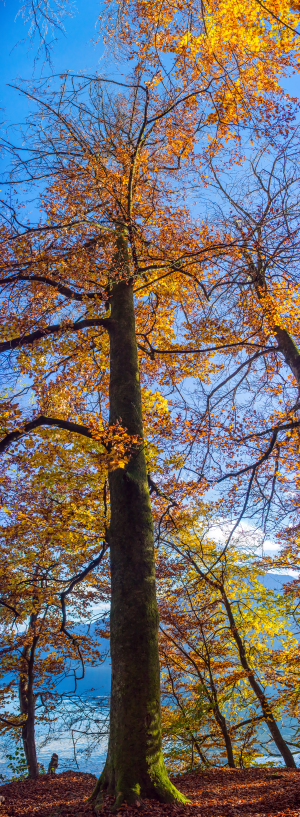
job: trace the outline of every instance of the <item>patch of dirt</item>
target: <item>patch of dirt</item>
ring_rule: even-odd
[[[200,773],[189,773],[173,779],[174,784],[190,799],[191,804],[186,806],[161,804],[155,801],[144,800],[142,809],[128,807],[125,803],[120,810],[122,817],[132,817],[140,810],[144,817],[165,817],[169,814],[173,817],[217,817],[300,817],[300,771],[289,771],[281,769],[262,769],[256,768],[244,770],[214,769]],[[43,775],[36,781],[21,781],[9,783],[0,786],[0,817],[95,817],[94,807],[87,800],[95,785],[96,779],[93,775],[70,771],[54,775]],[[113,799],[107,797],[100,817],[109,817]],[[6,800],[1,803],[2,796]]]

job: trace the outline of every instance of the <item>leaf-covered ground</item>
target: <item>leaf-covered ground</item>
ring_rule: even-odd
[[[191,806],[173,806],[144,801],[142,812],[144,816],[163,817],[167,815],[193,817],[246,817],[300,817],[300,771],[288,771],[280,769],[258,769],[236,770],[216,769],[201,773],[189,773],[173,780],[181,791],[185,793],[191,801]],[[86,799],[93,789],[96,779],[92,775],[69,771],[51,777],[47,775],[41,776],[38,781],[22,781],[9,783],[0,787],[0,795],[6,799],[0,806],[0,817],[94,817],[93,807]],[[130,817],[138,810],[123,805],[120,811],[123,817]],[[108,797],[101,815],[108,817],[112,800]]]

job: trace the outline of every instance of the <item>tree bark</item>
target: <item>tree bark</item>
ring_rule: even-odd
[[[278,349],[283,356],[287,365],[290,369],[297,381],[299,388],[300,386],[300,351],[293,339],[285,327],[274,324],[273,328],[273,332],[278,344]],[[252,277],[257,298],[260,303],[262,302],[264,296],[267,295],[268,291],[267,285],[261,262],[259,262],[256,268],[251,259],[249,264]],[[271,325],[272,323],[272,313],[271,315]]]
[[[169,781],[162,756],[160,706],[160,673],[158,653],[158,613],[156,599],[153,526],[143,442],[143,427],[132,284],[129,280],[121,280],[113,285],[111,293],[110,344],[110,425],[120,421],[131,435],[138,435],[140,441],[132,450],[130,460],[124,469],[118,468],[109,474],[111,521],[109,533],[111,568],[111,612],[110,627],[112,672],[111,687],[111,711],[109,745],[106,763],[92,796],[96,800],[95,807],[101,808],[103,793],[113,794],[115,798],[114,811],[125,801],[129,804],[139,804],[142,797],[156,798],[164,802],[188,802]],[[128,269],[127,242],[124,232],[117,238],[118,267],[122,269],[122,278]]]
[[[36,751],[35,736],[35,696],[33,692],[33,671],[34,655],[37,638],[35,636],[31,646],[25,645],[22,654],[21,666],[19,680],[19,698],[21,714],[27,716],[22,726],[22,738],[27,765],[29,778],[34,779],[38,778],[39,774]]]
[[[232,634],[237,646],[241,664],[247,675],[248,680],[258,700],[266,723],[273,739],[284,761],[287,768],[296,768],[296,764],[294,760],[293,756],[280,731],[276,721],[272,713],[271,707],[260,685],[256,680],[255,675],[248,662],[245,649],[244,644],[239,634],[235,621],[230,603],[223,587],[220,588],[224,605],[226,610]]]
[[[274,330],[275,336],[278,343],[278,347],[286,362],[296,379],[300,388],[300,352],[296,344],[291,336],[286,329],[275,325]]]
[[[235,768],[235,764],[234,760],[232,744],[229,732],[228,732],[226,720],[218,708],[214,712],[215,718],[222,732],[223,737],[225,745],[228,763],[229,768]]]
[[[225,745],[228,763],[229,768],[235,768],[235,765],[231,738],[227,726],[226,720],[219,707],[217,690],[215,684],[212,672],[210,656],[210,653],[203,628],[201,624],[201,633],[206,653],[206,657],[205,662],[209,675],[211,693],[207,692],[212,708],[215,719],[222,733]],[[203,680],[201,677],[201,681],[203,685]]]

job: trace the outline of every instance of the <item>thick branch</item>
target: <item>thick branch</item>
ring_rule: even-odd
[[[61,631],[64,631],[66,620],[64,601],[65,597],[70,594],[75,586],[79,583],[93,570],[99,565],[109,545],[105,541],[99,555],[92,560],[86,568],[75,575],[69,582],[69,586],[66,590],[61,593],[61,597],[63,617],[61,628]]]
[[[270,433],[276,431],[278,432],[286,430],[292,430],[296,428],[299,428],[300,424],[300,420],[294,421],[281,425],[269,427],[260,432],[254,432],[246,436],[240,438],[236,438],[236,442],[244,442],[261,437],[265,436]]]
[[[5,718],[0,715],[0,722],[10,727],[13,727],[20,728],[25,720],[16,720],[18,721],[13,720],[9,720]]]
[[[167,500],[170,504],[171,506],[175,506],[178,507],[178,503],[170,497],[165,493],[160,490],[156,484],[152,479],[149,473],[148,472],[147,476],[150,495],[154,493],[158,496],[160,496]]]
[[[0,599],[0,605],[4,606],[7,609],[13,612],[15,616],[15,618],[20,617],[21,614],[11,605],[10,605],[1,598]]]
[[[77,293],[75,292],[69,287],[42,275],[26,275],[21,273],[19,274],[9,276],[0,280],[0,284],[16,283],[20,281],[34,282],[34,281],[43,283],[57,290],[61,294],[68,298],[81,302],[83,302],[87,299],[97,300],[96,299],[104,300],[103,295],[100,293],[95,292]]]
[[[234,477],[240,476],[250,471],[255,472],[258,467],[265,461],[266,461],[272,452],[274,448],[279,432],[283,430],[292,430],[300,427],[300,421],[296,421],[280,426],[280,425],[272,429],[267,429],[264,431],[253,435],[249,435],[245,440],[256,436],[257,437],[262,436],[268,433],[273,430],[272,438],[268,447],[262,456],[253,464],[246,466],[242,468],[237,471],[231,472],[219,478],[216,482],[219,483],[229,478]]]
[[[37,428],[44,426],[54,426],[86,437],[92,439],[93,435],[88,427],[69,421],[65,421],[57,418],[47,417],[42,415],[29,422],[24,424],[23,428],[14,430],[6,435],[0,442],[0,454],[12,443],[21,438],[25,434],[29,433]]]
[[[262,349],[261,355],[269,352],[278,351],[278,347],[275,346],[263,348],[261,344],[244,341],[228,344],[224,344],[203,348],[194,348],[180,349],[176,348],[172,349],[160,349],[153,347],[147,338],[149,350],[140,344],[138,342],[138,348],[140,349],[153,359],[155,355],[192,354],[204,354],[217,351],[221,351],[237,347],[245,348],[246,347]],[[250,360],[246,360],[243,365],[244,365]],[[251,363],[252,358],[250,358]],[[300,356],[299,361],[300,363]]]
[[[108,318],[92,318],[80,320],[74,323],[60,323],[47,326],[45,329],[37,330],[31,333],[0,343],[0,353],[10,350],[16,349],[33,343],[54,334],[65,332],[78,332],[85,328],[101,326],[108,330],[110,322]]]

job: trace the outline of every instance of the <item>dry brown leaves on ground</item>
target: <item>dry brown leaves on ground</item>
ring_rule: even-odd
[[[229,817],[286,817],[300,817],[300,771],[293,771],[255,768],[246,770],[215,769],[201,773],[189,773],[173,780],[177,787],[188,796],[192,804],[185,806],[172,806],[147,800],[143,800],[143,817],[164,817],[168,815],[175,817]],[[0,795],[6,799],[0,806],[0,817],[94,817],[93,805],[86,800],[94,788],[96,778],[92,775],[69,771],[52,776],[43,775],[36,781],[21,781],[9,783],[0,787]],[[139,811],[124,804],[120,810],[122,817],[131,817]],[[112,798],[106,798],[101,816],[108,817],[112,803]]]

